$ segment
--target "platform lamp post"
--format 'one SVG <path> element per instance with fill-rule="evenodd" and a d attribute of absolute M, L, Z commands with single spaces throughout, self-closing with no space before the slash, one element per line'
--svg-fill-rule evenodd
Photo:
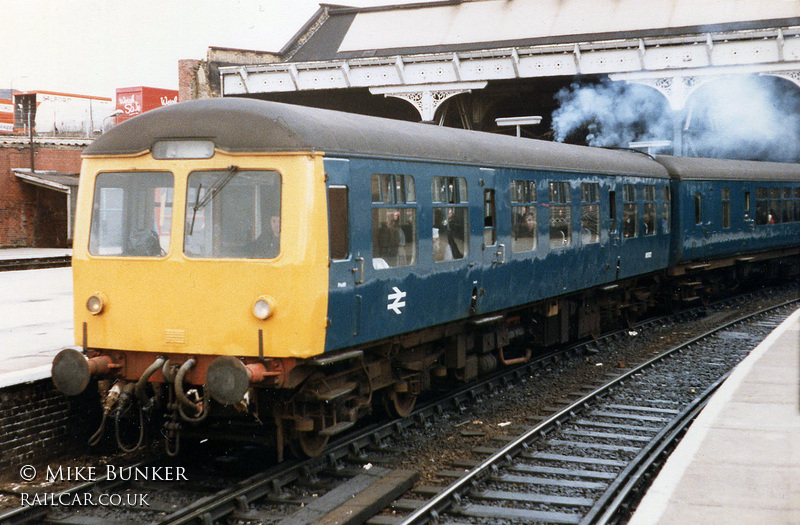
<path fill-rule="evenodd" d="M 541 116 L 523 116 L 519 117 L 510 117 L 496 118 L 495 121 L 498 126 L 516 126 L 516 136 L 521 137 L 521 127 L 524 125 L 537 125 L 541 122 L 542 118 Z"/>
<path fill-rule="evenodd" d="M 118 117 L 124 114 L 124 111 L 121 109 L 116 109 L 116 110 L 104 118 L 102 122 L 102 132 L 105 133 L 106 131 L 106 120 Z"/>

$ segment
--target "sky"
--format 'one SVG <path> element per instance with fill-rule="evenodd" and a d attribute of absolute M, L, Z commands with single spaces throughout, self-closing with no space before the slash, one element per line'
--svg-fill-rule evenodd
<path fill-rule="evenodd" d="M 208 46 L 214 46 L 278 52 L 319 8 L 319 0 L 139 0 L 135 2 L 118 0 L 0 0 L 0 11 L 11 17 L 3 25 L 3 33 L 0 39 L 0 89 L 41 90 L 99 96 L 114 98 L 116 88 L 142 86 L 178 89 L 178 60 L 186 58 L 205 59 Z M 330 3 L 360 7 L 406 3 L 417 0 L 338 0 Z"/>

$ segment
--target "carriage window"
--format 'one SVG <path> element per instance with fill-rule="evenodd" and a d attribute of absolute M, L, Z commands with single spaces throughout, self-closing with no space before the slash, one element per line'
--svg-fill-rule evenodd
<path fill-rule="evenodd" d="M 782 213 L 781 212 L 781 202 L 780 198 L 781 194 L 781 189 L 776 187 L 771 187 L 769 190 L 768 220 L 769 224 L 776 224 L 781 222 Z"/>
<path fill-rule="evenodd" d="M 550 206 L 549 205 L 550 238 L 550 246 L 553 248 L 565 247 L 571 245 L 571 211 L 569 189 L 569 183 L 565 182 L 549 182 Z"/>
<path fill-rule="evenodd" d="M 496 244 L 496 228 L 495 191 L 492 189 L 486 189 L 484 192 L 484 246 L 492 246 Z"/>
<path fill-rule="evenodd" d="M 432 177 L 432 203 L 444 203 L 451 204 L 468 203 L 466 179 L 462 177 Z"/>
<path fill-rule="evenodd" d="M 632 184 L 623 184 L 623 238 L 633 238 L 638 236 L 638 212 L 637 193 L 637 188 Z"/>
<path fill-rule="evenodd" d="M 793 208 L 792 193 L 791 188 L 786 187 L 781 189 L 782 194 L 781 207 L 781 222 L 791 222 L 793 214 Z"/>
<path fill-rule="evenodd" d="M 662 212 L 661 216 L 662 232 L 665 233 L 669 233 L 671 224 L 671 192 L 669 186 L 662 186 Z"/>
<path fill-rule="evenodd" d="M 468 254 L 469 248 L 468 200 L 466 179 L 461 177 L 432 177 L 433 222 L 432 233 L 433 257 L 435 262 L 442 262 L 463 258 Z M 442 204 L 449 204 L 452 206 L 442 206 Z"/>
<path fill-rule="evenodd" d="M 699 226 L 702 222 L 702 195 L 699 193 L 694 193 L 694 208 L 695 224 Z"/>
<path fill-rule="evenodd" d="M 581 183 L 582 204 L 581 209 L 581 239 L 583 244 L 599 243 L 600 239 L 600 218 L 599 195 L 599 183 Z"/>
<path fill-rule="evenodd" d="M 537 247 L 538 232 L 537 209 L 536 204 L 537 198 L 536 181 L 513 180 L 511 184 L 511 192 L 512 236 L 512 251 L 516 253 L 532 251 Z"/>
<path fill-rule="evenodd" d="M 396 203 L 415 202 L 415 189 L 413 177 L 404 175 L 384 174 L 373 174 L 371 179 L 372 199 L 372 203 L 382 203 L 391 204 Z"/>
<path fill-rule="evenodd" d="M 372 236 L 373 244 L 372 263 L 374 269 L 384 269 L 411 265 L 416 262 L 417 248 L 415 189 L 413 177 L 407 175 L 385 174 L 373 174 L 371 178 L 372 194 Z"/>
<path fill-rule="evenodd" d="M 751 194 L 748 190 L 746 193 L 745 191 L 744 208 L 744 216 L 745 220 L 751 220 Z"/>
<path fill-rule="evenodd" d="M 276 257 L 280 250 L 281 212 L 281 175 L 275 171 L 240 171 L 233 167 L 226 170 L 191 172 L 188 178 L 186 214 L 184 228 L 184 252 L 188 257 L 209 258 L 250 258 L 263 259 Z"/>
<path fill-rule="evenodd" d="M 89 250 L 92 255 L 109 256 L 127 256 L 160 257 L 169 252 L 172 215 L 173 189 L 173 177 L 172 173 L 156 172 L 130 172 L 128 173 L 101 173 L 96 177 L 89 244 Z"/>
<path fill-rule="evenodd" d="M 768 193 L 768 188 L 760 187 L 756 189 L 756 224 L 761 225 L 769 224 L 775 221 L 770 220 Z"/>
<path fill-rule="evenodd" d="M 656 197 L 656 189 L 654 185 L 644 185 L 643 190 L 644 203 L 643 206 L 643 218 L 644 236 L 656 235 L 656 205 L 655 201 Z"/>
<path fill-rule="evenodd" d="M 611 233 L 617 233 L 617 225 L 616 220 L 617 216 L 616 211 L 617 206 L 616 199 L 616 191 L 609 191 L 609 220 L 610 218 L 609 231 Z"/>
<path fill-rule="evenodd" d="M 794 187 L 794 209 L 793 220 L 796 222 L 800 222 L 800 187 Z"/>
<path fill-rule="evenodd" d="M 329 186 L 328 191 L 329 217 L 329 238 L 330 256 L 332 260 L 346 260 L 349 256 L 349 228 L 348 205 L 348 188 L 345 186 Z"/>
<path fill-rule="evenodd" d="M 723 229 L 729 229 L 731 226 L 731 218 L 730 187 L 724 187 L 721 189 L 722 221 L 722 225 Z"/>

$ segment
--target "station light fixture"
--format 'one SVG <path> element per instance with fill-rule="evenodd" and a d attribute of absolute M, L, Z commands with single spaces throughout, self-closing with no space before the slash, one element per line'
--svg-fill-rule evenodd
<path fill-rule="evenodd" d="M 541 123 L 542 117 L 540 116 L 522 116 L 518 117 L 508 117 L 496 118 L 495 121 L 498 126 L 516 126 L 516 136 L 521 137 L 521 127 L 525 125 L 537 125 Z"/>

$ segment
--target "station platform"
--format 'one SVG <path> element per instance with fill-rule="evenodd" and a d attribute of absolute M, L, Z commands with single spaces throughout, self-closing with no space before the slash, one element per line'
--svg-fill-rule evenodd
<path fill-rule="evenodd" d="M 659 474 L 628 525 L 715 524 L 799 524 L 800 518 L 800 309 L 769 335 L 732 373 L 694 422 Z"/>
<path fill-rule="evenodd" d="M 71 267 L 42 269 L 6 271 L 0 273 L 0 388 L 50 377 L 51 360 L 64 347 L 74 344 L 73 329 L 72 272 Z M 32 252 L 36 258 L 40 252 Z M 0 250 L 1 255 L 8 250 Z M 15 257 L 22 255 L 18 252 Z"/>
<path fill-rule="evenodd" d="M 0 248 L 0 260 L 14 260 L 37 259 L 70 256 L 72 255 L 72 250 L 64 248 Z"/>
<path fill-rule="evenodd" d="M 72 249 L 42 248 L 2 248 L 0 251 L 0 271 L 9 271 L 61 267 L 70 266 Z"/>

